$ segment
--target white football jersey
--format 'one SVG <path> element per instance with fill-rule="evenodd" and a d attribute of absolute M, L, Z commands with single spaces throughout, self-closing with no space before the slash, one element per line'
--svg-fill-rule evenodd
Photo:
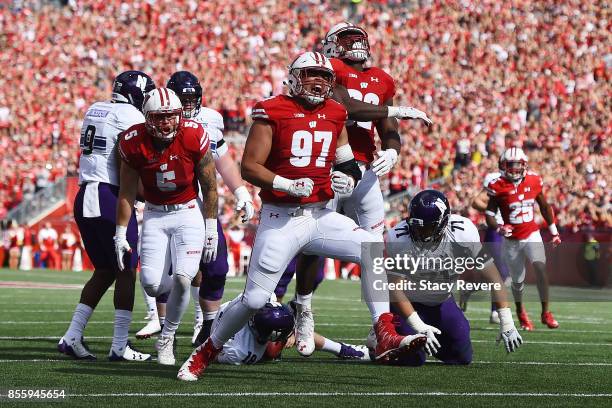
<path fill-rule="evenodd" d="M 451 214 L 443 236 L 439 245 L 431 249 L 423 249 L 414 243 L 410 235 L 408 223 L 404 220 L 390 230 L 386 238 L 386 250 L 388 258 L 407 255 L 418 264 L 410 266 L 410 274 L 405 270 L 400 271 L 388 270 L 389 274 L 404 277 L 409 281 L 416 282 L 415 291 L 406 292 L 409 300 L 432 305 L 442 303 L 452 294 L 447 290 L 443 289 L 437 290 L 436 285 L 454 283 L 465 270 L 461 266 L 461 262 L 468 258 L 474 259 L 478 258 L 483 259 L 481 252 L 482 246 L 477 228 L 470 219 L 456 214 Z M 433 289 L 423 289 L 422 282 L 431 282 Z M 485 256 L 482 265 L 486 265 L 493 260 Z"/>
<path fill-rule="evenodd" d="M 501 177 L 501 173 L 499 172 L 492 172 L 487 174 L 486 173 L 484 180 L 483 185 L 485 189 L 488 189 L 488 186 L 494 181 Z M 502 225 L 504 224 L 499 207 L 494 218 L 496 219 L 498 225 Z"/>
<path fill-rule="evenodd" d="M 257 341 L 253 333 L 248 324 L 245 324 L 231 339 L 224 344 L 223 349 L 218 355 L 217 360 L 219 363 L 226 364 L 240 365 L 245 364 L 253 364 L 261 360 L 265 354 L 267 343 L 261 344 Z M 212 330 L 217 326 L 219 317 L 230 302 L 226 302 L 221 306 L 213 323 Z"/>
<path fill-rule="evenodd" d="M 94 103 L 87 111 L 81 130 L 80 145 L 81 153 L 79 165 L 79 184 L 86 182 L 101 182 L 119 186 L 119 181 L 117 155 L 115 147 L 117 143 L 119 134 L 133 125 L 145 122 L 143 114 L 133 105 L 126 103 L 115 103 L 106 101 Z"/>
<path fill-rule="evenodd" d="M 224 123 L 222 115 L 218 112 L 212 109 L 202 106 L 198 114 L 193 120 L 201 124 L 205 129 L 209 136 L 211 151 L 215 160 L 217 160 L 227 152 L 228 148 L 227 144 L 223 138 Z"/>

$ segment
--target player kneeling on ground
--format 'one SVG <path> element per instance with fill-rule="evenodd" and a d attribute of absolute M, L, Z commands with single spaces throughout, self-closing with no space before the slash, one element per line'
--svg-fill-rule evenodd
<path fill-rule="evenodd" d="M 467 218 L 451 213 L 448 201 L 442 192 L 434 190 L 425 190 L 415 195 L 410 204 L 410 216 L 389 232 L 386 245 L 387 256 L 417 258 L 421 266 L 412 270 L 395 268 L 389 271 L 389 281 L 407 288 L 412 281 L 412 287 L 405 290 L 395 290 L 390 293 L 391 309 L 399 326 L 398 333 L 406 335 L 418 333 L 425 334 L 428 340 L 424 351 L 394 360 L 393 364 L 416 366 L 424 364 L 426 357 L 425 352 L 448 364 L 469 364 L 472 360 L 472 349 L 469 323 L 453 298 L 450 290 L 439 288 L 452 288 L 461 272 L 461 268 L 439 267 L 443 264 L 437 261 L 455 260 L 460 257 L 481 260 L 479 269 L 485 279 L 494 284 L 493 296 L 500 316 L 500 330 L 497 341 L 503 340 L 507 351 L 513 353 L 522 343 L 522 339 L 515 326 L 507 302 L 503 284 L 491 257 L 483 249 L 476 226 Z M 427 290 L 418 290 L 425 285 Z"/>

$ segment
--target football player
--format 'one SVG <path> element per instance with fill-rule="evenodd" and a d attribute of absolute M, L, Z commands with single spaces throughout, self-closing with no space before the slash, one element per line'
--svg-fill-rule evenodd
<path fill-rule="evenodd" d="M 541 303 L 541 322 L 551 329 L 560 326 L 549 309 L 549 286 L 546 271 L 546 264 L 545 250 L 538 226 L 534 220 L 534 207 L 537 203 L 552 236 L 552 243 L 555 248 L 561 241 L 554 219 L 554 212 L 544 196 L 541 177 L 528 169 L 528 159 L 522 149 L 513 147 L 506 150 L 500 158 L 500 176 L 487 181 L 485 187 L 489 196 L 489 200 L 486 212 L 486 220 L 489 227 L 505 237 L 502 248 L 512 279 L 512 290 L 521 327 L 529 331 L 535 329 L 522 303 L 522 294 L 524 289 L 525 269 L 525 257 L 532 265 L 537 278 L 537 285 Z M 504 224 L 497 224 L 496 215 L 499 208 Z"/>
<path fill-rule="evenodd" d="M 335 209 L 351 218 L 362 228 L 381 237 L 384 229 L 384 199 L 380 188 L 379 177 L 383 176 L 391 170 L 397 161 L 401 146 L 396 117 L 421 120 L 428 125 L 432 123 L 425 113 L 412 108 L 399 107 L 412 113 L 407 116 L 399 116 L 392 114 L 399 109 L 393 106 L 393 98 L 396 92 L 394 81 L 386 72 L 376 67 L 365 67 L 370 55 L 368 36 L 365 30 L 348 22 L 343 22 L 333 26 L 327 33 L 323 42 L 323 52 L 329 58 L 335 72 L 337 85 L 334 89 L 334 99 L 343 104 L 349 113 L 349 120 L 346 124 L 348 139 L 362 176 L 351 194 L 336 195 L 333 204 Z M 312 275 L 297 282 L 297 301 L 303 311 L 297 315 L 296 343 L 301 354 L 307 357 L 314 349 L 314 340 L 310 326 L 315 326 L 310 309 L 313 287 L 304 287 L 301 282 L 313 284 L 317 258 L 302 256 L 298 262 L 298 276 L 303 274 Z M 388 302 L 370 302 L 371 297 L 366 291 L 365 296 L 374 326 L 382 314 L 389 312 Z M 373 327 L 368 338 L 368 345 L 373 349 L 376 337 Z M 377 152 L 374 134 L 375 129 L 381 140 L 382 151 Z M 369 116 L 363 116 L 363 109 L 360 105 L 370 105 L 372 110 Z M 388 115 L 375 116 L 376 109 L 387 109 Z M 364 289 L 369 290 L 368 285 L 364 285 Z"/>
<path fill-rule="evenodd" d="M 138 257 L 136 250 L 131 253 L 120 268 L 116 261 L 112 239 L 115 232 L 115 218 L 119 188 L 119 172 L 120 164 L 116 147 L 119 134 L 134 125 L 146 121 L 141 111 L 145 94 L 155 88 L 153 80 L 142 71 L 126 71 L 116 77 L 113 84 L 112 100 L 94 103 L 86 112 L 81 132 L 80 145 L 79 180 L 80 188 L 74 202 L 74 215 L 86 250 L 95 268 L 94 272 L 81 293 L 80 303 L 76 307 L 70 326 L 58 344 L 58 350 L 77 359 L 95 359 L 83 341 L 83 331 L 93 311 L 108 288 L 116 281 L 114 294 L 115 316 L 113 341 L 108 359 L 112 361 L 140 361 L 150 359 L 150 355 L 134 350 L 128 340 L 128 331 L 131 320 L 134 299 L 135 273 Z M 138 235 L 134 212 L 131 206 L 126 210 L 125 229 L 124 235 L 127 242 L 135 249 Z"/>
<path fill-rule="evenodd" d="M 288 346 L 293 338 L 292 334 L 294 329 L 295 321 L 294 316 L 295 308 L 278 303 L 273 294 L 267 304 L 249 319 L 248 323 L 243 327 L 223 346 L 223 350 L 217 355 L 216 362 L 236 365 L 253 364 L 266 359 L 274 359 L 278 358 L 284 346 Z M 366 346 L 357 346 L 335 342 L 315 333 L 317 341 L 317 350 L 328 352 L 341 359 L 361 361 L 369 361 L 370 359 Z M 230 303 L 229 301 L 221 306 L 212 326 L 213 330 L 219 322 L 219 317 Z"/>
<path fill-rule="evenodd" d="M 500 330 L 497 341 L 503 340 L 507 352 L 514 352 L 522 343 L 522 338 L 516 329 L 507 303 L 504 287 L 493 261 L 483 249 L 476 226 L 467 218 L 452 213 L 448 201 L 443 193 L 435 190 L 424 190 L 415 195 L 409 206 L 409 217 L 390 231 L 387 237 L 386 249 L 389 259 L 404 255 L 417 260 L 422 256 L 427 262 L 422 261 L 419 267 L 409 270 L 389 269 L 389 281 L 397 285 L 409 281 L 414 283 L 414 289 L 395 290 L 390 293 L 395 320 L 399 325 L 398 332 L 404 334 L 420 333 L 427 335 L 426 352 L 447 364 L 469 364 L 472 360 L 472 352 L 469 323 L 454 300 L 448 285 L 457 282 L 462 270 L 449 266 L 448 260 L 470 257 L 476 266 L 480 257 L 480 271 L 485 279 L 497 285 L 499 289 L 492 289 L 500 319 Z M 396 364 L 416 366 L 425 363 L 425 351 L 408 356 L 402 356 L 392 362 Z M 445 262 L 435 263 L 439 259 Z M 423 282 L 428 286 L 423 289 Z"/>
<path fill-rule="evenodd" d="M 228 145 L 223 137 L 224 123 L 220 113 L 207 107 L 202 106 L 202 88 L 198 79 L 195 75 L 187 71 L 177 71 L 168 79 L 167 88 L 172 89 L 180 99 L 183 106 L 183 117 L 193 120 L 201 124 L 208 133 L 210 140 L 210 147 L 215 163 L 215 167 L 225 183 L 235 196 L 235 210 L 242 213 L 242 222 L 246 222 L 253 217 L 255 212 L 252 198 L 241 178 L 238 166 L 227 153 Z M 198 346 L 210 335 L 210 328 L 219 308 L 223 295 L 226 277 L 229 270 L 226 239 L 223 233 L 221 224 L 218 220 L 217 225 L 219 240 L 216 260 L 210 263 L 201 262 L 200 271 L 192 283 L 191 293 L 195 306 L 195 322 L 191 345 Z M 141 337 L 155 330 L 160 330 L 159 323 L 153 320 L 141 332 Z M 151 330 L 144 330 L 149 326 Z"/>
<path fill-rule="evenodd" d="M 126 240 L 126 232 L 130 211 L 134 204 L 139 178 L 142 183 L 145 202 L 143 218 L 140 262 L 142 284 L 149 297 L 169 293 L 165 323 L 156 345 L 158 352 L 158 363 L 171 366 L 176 362 L 173 349 L 174 336 L 183 314 L 189 303 L 191 282 L 197 273 L 201 256 L 207 261 L 215 260 L 218 240 L 216 220 L 218 211 L 218 202 L 215 171 L 208 135 L 199 123 L 182 118 L 182 105 L 178 97 L 171 89 L 157 88 L 146 95 L 143 105 L 145 123 L 133 126 L 120 135 L 119 149 L 124 165 L 121 166 L 119 200 L 117 211 L 117 225 L 115 237 L 115 250 L 119 266 L 123 269 L 124 255 L 136 248 Z M 198 187 L 202 190 L 203 204 L 198 201 Z M 173 273 L 169 275 L 170 266 Z"/>
<path fill-rule="evenodd" d="M 291 259 L 301 252 L 336 258 L 361 263 L 361 244 L 365 242 L 382 242 L 380 238 L 360 228 L 351 219 L 325 207 L 335 192 L 349 194 L 362 175 L 353 156 L 344 125 L 347 114 L 341 104 L 329 99 L 334 81 L 333 68 L 325 56 L 316 52 L 308 52 L 297 57 L 290 65 L 288 79 L 289 95 L 282 95 L 259 102 L 254 106 L 252 116 L 254 120 L 249 132 L 242 160 L 242 175 L 244 179 L 261 188 L 262 208 L 244 292 L 229 304 L 207 341 L 197 348 L 179 370 L 177 378 L 187 381 L 196 381 L 229 339 L 243 327 L 254 314 L 266 304 Z M 392 353 L 410 352 L 423 346 L 425 340 L 423 336 L 398 336 L 391 322 L 392 316 L 381 317 L 376 326 L 378 337 L 377 358 L 383 358 Z M 370 266 L 365 264 L 361 266 L 365 270 Z"/>

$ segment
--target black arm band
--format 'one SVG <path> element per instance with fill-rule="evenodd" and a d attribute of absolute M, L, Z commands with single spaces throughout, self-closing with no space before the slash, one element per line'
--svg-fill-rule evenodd
<path fill-rule="evenodd" d="M 350 176 L 354 178 L 356 184 L 362 177 L 362 173 L 355 159 L 352 159 L 334 166 L 334 170 L 339 171 Z"/>

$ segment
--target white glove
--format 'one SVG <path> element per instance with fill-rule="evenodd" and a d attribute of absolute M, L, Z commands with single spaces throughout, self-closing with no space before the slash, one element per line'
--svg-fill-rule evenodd
<path fill-rule="evenodd" d="M 433 326 L 425 324 L 418 315 L 416 311 L 407 318 L 407 322 L 417 333 L 427 335 L 427 342 L 425 346 L 425 349 L 428 355 L 432 356 L 436 354 L 439 350 L 441 346 L 436 337 L 434 336 L 437 334 L 441 334 L 441 331 L 437 328 Z"/>
<path fill-rule="evenodd" d="M 276 175 L 273 181 L 273 189 L 285 192 L 292 196 L 297 197 L 307 197 L 311 195 L 314 187 L 314 183 L 311 179 L 307 178 L 301 178 L 293 180 L 288 179 L 278 175 Z"/>
<path fill-rule="evenodd" d="M 508 224 L 506 224 L 498 226 L 497 231 L 499 234 L 507 238 L 512 236 L 513 230 L 513 226 Z"/>
<path fill-rule="evenodd" d="M 333 191 L 339 194 L 349 194 L 353 191 L 355 183 L 353 177 L 350 176 L 342 172 L 338 171 L 333 171 L 331 174 L 331 187 Z"/>
<path fill-rule="evenodd" d="M 425 112 L 419 110 L 412 107 L 404 106 L 388 106 L 388 117 L 393 117 L 399 119 L 417 119 L 421 120 L 429 126 L 433 123 L 427 116 Z"/>
<path fill-rule="evenodd" d="M 245 223 L 249 220 L 254 216 L 255 211 L 252 199 L 246 187 L 247 186 L 240 186 L 234 190 L 234 195 L 236 199 L 235 210 L 237 212 L 244 211 L 244 214 L 242 216 L 242 222 Z"/>
<path fill-rule="evenodd" d="M 391 148 L 375 153 L 379 157 L 372 164 L 372 169 L 376 175 L 376 176 L 380 177 L 388 173 L 393 167 L 396 163 L 398 159 L 398 155 L 395 149 Z"/>
<path fill-rule="evenodd" d="M 118 265 L 120 270 L 125 270 L 124 260 L 125 253 L 131 253 L 132 250 L 126 238 L 127 227 L 118 225 L 116 227 L 116 233 L 113 239 L 114 241 L 115 251 Z"/>
<path fill-rule="evenodd" d="M 498 313 L 500 320 L 500 331 L 497 337 L 497 342 L 499 345 L 500 340 L 503 340 L 506 349 L 508 353 L 516 351 L 522 343 L 522 338 L 516 328 L 513 321 L 512 314 L 510 308 L 504 308 L 498 309 Z"/>
<path fill-rule="evenodd" d="M 203 255 L 202 259 L 204 263 L 208 263 L 216 260 L 218 244 L 217 219 L 205 219 L 205 238 L 204 242 Z"/>

